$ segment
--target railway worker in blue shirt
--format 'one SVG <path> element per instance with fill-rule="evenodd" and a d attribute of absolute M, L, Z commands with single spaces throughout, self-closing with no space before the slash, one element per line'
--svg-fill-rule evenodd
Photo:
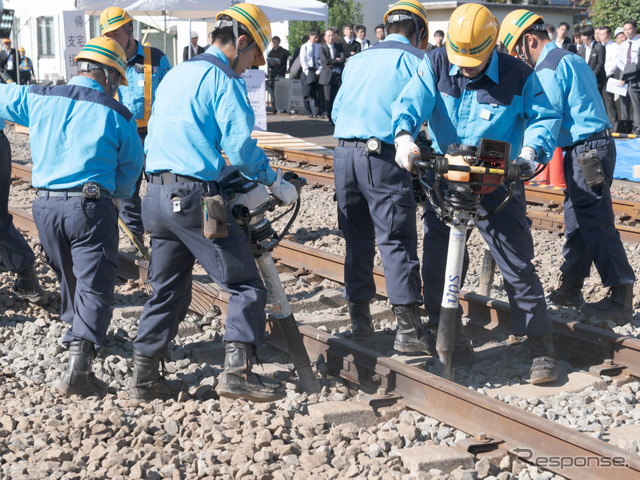
<path fill-rule="evenodd" d="M 68 367 L 57 387 L 64 394 L 92 395 L 107 387 L 91 373 L 91 365 L 96 350 L 103 344 L 110 321 L 118 258 L 118 242 L 117 211 L 112 198 L 130 198 L 142 166 L 142 149 L 132 114 L 112 96 L 121 82 L 126 83 L 124 50 L 114 41 L 100 36 L 88 42 L 77 55 L 78 73 L 67 85 L 54 87 L 0 85 L 0 117 L 29 127 L 32 158 L 32 185 L 38 189 L 38 196 L 32 205 L 33 215 L 41 243 L 60 284 L 61 296 L 61 319 L 70 325 L 61 342 L 70 349 Z"/>
<path fill-rule="evenodd" d="M 415 75 L 392 106 L 397 162 L 411 171 L 411 153 L 417 149 L 413 139 L 424 121 L 429 120 L 429 132 L 436 153 L 446 153 L 450 144 L 476 145 L 482 137 L 511 143 L 511 156 L 525 177 L 533 175 L 536 161 L 547 163 L 555 147 L 552 130 L 558 116 L 549 103 L 533 70 L 508 55 L 494 51 L 499 26 L 496 19 L 487 8 L 479 4 L 464 4 L 455 9 L 450 19 L 446 47 L 428 52 Z M 534 251 L 529 222 L 527 218 L 523 182 L 518 179 L 513 198 L 499 214 L 478 222 L 478 228 L 490 248 L 503 276 L 512 311 L 513 332 L 517 335 L 528 334 L 532 361 L 531 382 L 535 384 L 557 379 L 557 365 L 551 336 L 553 328 L 547 311 L 543 289 L 532 262 Z M 433 321 L 438 319 L 443 289 L 449 229 L 437 216 L 429 204 L 425 207 L 423 261 L 422 270 L 426 310 Z M 499 189 L 482 197 L 480 212 L 481 216 L 493 210 L 504 200 L 504 192 Z"/>
<path fill-rule="evenodd" d="M 554 128 L 557 144 L 565 151 L 563 165 L 566 184 L 564 209 L 565 227 L 564 261 L 561 266 L 560 285 L 547 299 L 554 304 L 579 307 L 579 311 L 600 319 L 613 321 L 620 325 L 631 323 L 633 312 L 633 286 L 635 276 L 615 226 L 610 189 L 616 161 L 616 150 L 604 104 L 597 90 L 596 79 L 587 63 L 581 58 L 559 48 L 544 35 L 543 18 L 527 10 L 515 10 L 505 18 L 500 34 L 511 54 L 518 55 L 535 70 L 552 104 L 561 116 Z M 610 287 L 607 295 L 597 303 L 583 303 L 582 288 L 584 279 L 589 276 L 592 262 L 599 272 L 604 286 Z"/>
<path fill-rule="evenodd" d="M 153 251 L 150 277 L 153 293 L 145 306 L 134 345 L 134 370 L 130 398 L 139 401 L 170 397 L 177 393 L 158 372 L 159 361 L 168 354 L 168 345 L 177 333 L 179 323 L 184 319 L 191 299 L 192 269 L 196 259 L 219 286 L 230 292 L 225 329 L 225 365 L 217 390 L 221 396 L 259 401 L 275 400 L 285 395 L 281 388 L 260 380 L 251 370 L 251 357 L 263 339 L 266 324 L 265 307 L 267 295 L 246 237 L 224 201 L 224 193 L 217 181 L 224 166 L 223 149 L 230 162 L 246 177 L 269 186 L 271 193 L 288 205 L 297 199 L 296 187 L 282 179 L 282 170 L 273 171 L 264 153 L 250 136 L 255 120 L 241 73 L 252 65 L 265 65 L 264 53 L 271 37 L 270 23 L 263 11 L 255 5 L 245 3 L 233 6 L 217 14 L 212 45 L 204 53 L 178 65 L 166 77 L 158 90 L 146 143 L 146 170 L 149 180 L 142 206 L 145 229 L 150 233 Z M 202 202 L 210 207 L 218 205 L 219 211 L 214 218 L 227 228 L 216 237 L 203 235 L 203 212 Z"/>
<path fill-rule="evenodd" d="M 2 266 L 12 272 L 17 274 L 16 280 L 11 288 L 11 293 L 18 298 L 36 303 L 42 299 L 44 293 L 39 284 L 35 267 L 36 258 L 32 249 L 13 224 L 13 218 L 8 209 L 8 205 L 11 182 L 11 147 L 9 141 L 4 133 L 5 121 L 0 118 L 0 262 Z"/>
<path fill-rule="evenodd" d="M 126 69 L 127 85 L 121 85 L 118 91 L 118 98 L 133 114 L 137 123 L 140 138 L 143 143 L 147 134 L 147 126 L 158 86 L 171 67 L 165 54 L 159 49 L 143 45 L 133 38 L 133 20 L 122 8 L 113 6 L 103 10 L 100 16 L 100 26 L 102 35 L 116 40 L 125 51 L 127 60 Z M 139 193 L 140 185 L 142 178 L 142 173 L 136 185 L 136 189 L 133 196 L 120 202 L 120 216 L 132 233 L 137 236 L 139 241 L 143 243 L 144 228 L 141 216 L 141 199 Z M 132 254 L 138 250 L 133 246 L 128 249 Z"/>
<path fill-rule="evenodd" d="M 376 292 L 373 275 L 376 238 L 385 270 L 387 294 L 398 323 L 394 348 L 403 353 L 435 354 L 434 341 L 425 331 L 417 309 L 422 302 L 419 260 L 417 253 L 416 207 L 410 173 L 395 163 L 391 119 L 391 105 L 415 72 L 423 56 L 428 37 L 427 13 L 417 0 L 402 0 L 391 7 L 384 17 L 386 39 L 354 57 L 347 63 L 331 116 L 336 125 L 334 136 L 340 140 L 334 154 L 335 182 L 339 225 L 346 241 L 345 278 L 345 297 L 348 301 L 354 342 L 367 342 L 374 331 L 369 305 Z M 368 139 L 376 145 L 367 146 Z"/>

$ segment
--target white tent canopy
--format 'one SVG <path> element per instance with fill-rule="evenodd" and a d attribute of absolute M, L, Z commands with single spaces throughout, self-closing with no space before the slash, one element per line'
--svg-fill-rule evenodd
<path fill-rule="evenodd" d="M 133 16 L 138 15 L 163 16 L 196 20 L 213 19 L 218 12 L 239 2 L 232 0 L 76 0 L 76 7 L 88 14 L 98 14 L 105 8 L 112 6 L 121 7 Z M 252 3 L 261 7 L 271 22 L 290 20 L 311 20 L 328 22 L 328 5 L 317 0 L 248 0 Z"/>

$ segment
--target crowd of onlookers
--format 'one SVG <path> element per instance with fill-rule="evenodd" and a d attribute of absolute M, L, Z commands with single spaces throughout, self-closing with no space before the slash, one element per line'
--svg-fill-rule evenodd
<path fill-rule="evenodd" d="M 608 26 L 595 27 L 591 25 L 575 26 L 570 37 L 570 25 L 562 21 L 556 29 L 552 24 L 545 24 L 550 37 L 559 47 L 580 55 L 588 64 L 595 74 L 598 86 L 604 101 L 609 119 L 616 132 L 640 134 L 640 87 L 638 71 L 638 52 L 640 48 L 640 38 L 637 34 L 637 23 L 633 20 L 628 20 L 614 31 Z M 611 83 L 616 83 L 625 89 L 627 94 L 616 94 L 611 91 Z"/>
<path fill-rule="evenodd" d="M 609 119 L 616 132 L 640 134 L 640 83 L 638 70 L 640 43 L 635 20 L 628 20 L 614 31 L 608 26 L 579 25 L 572 29 L 568 23 L 562 22 L 556 27 L 550 23 L 546 24 L 549 36 L 559 47 L 580 55 L 589 65 L 596 77 L 598 86 L 604 101 Z M 292 53 L 280 45 L 281 40 L 278 36 L 273 37 L 267 60 L 269 82 L 285 77 L 288 71 L 291 77 L 302 81 L 304 103 L 308 116 L 321 118 L 330 117 L 331 107 L 340 84 L 340 76 L 345 63 L 354 55 L 377 44 L 385 38 L 385 27 L 381 24 L 375 27 L 375 40 L 370 41 L 366 37 L 367 31 L 365 26 L 348 23 L 343 26 L 341 37 L 337 28 L 329 28 L 322 33 L 313 29 L 303 38 L 301 46 Z M 429 43 L 425 51 L 443 46 L 445 34 L 441 29 L 434 32 L 434 43 Z M 610 79 L 614 79 L 625 95 L 612 92 Z"/>

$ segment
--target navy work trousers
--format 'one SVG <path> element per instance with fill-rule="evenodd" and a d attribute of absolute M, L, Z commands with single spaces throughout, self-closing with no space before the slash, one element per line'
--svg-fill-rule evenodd
<path fill-rule="evenodd" d="M 142 179 L 144 175 L 144 162 L 143 165 L 143 169 L 136 183 L 135 190 L 131 198 L 123 199 L 120 200 L 120 217 L 131 231 L 134 235 L 141 236 L 144 234 L 144 229 L 141 211 L 141 205 L 142 201 L 140 195 L 140 190 Z M 144 141 L 147 135 L 147 130 L 139 131 L 139 135 L 142 143 L 144 146 Z"/>
<path fill-rule="evenodd" d="M 386 144 L 380 156 L 369 155 L 361 142 L 337 147 L 334 154 L 334 172 L 339 224 L 346 240 L 345 279 L 345 298 L 351 301 L 367 300 L 373 298 L 376 292 L 373 275 L 376 240 L 382 258 L 389 301 L 393 305 L 406 305 L 422 302 L 419 263 L 417 252 L 416 205 L 409 172 L 399 167 L 394 161 L 395 149 Z"/>
<path fill-rule="evenodd" d="M 0 130 L 0 259 L 6 268 L 15 273 L 21 272 L 34 264 L 35 260 L 35 256 L 32 250 L 26 241 L 14 226 L 13 222 L 13 218 L 8 211 L 8 204 L 11 182 L 11 149 L 9 141 L 2 130 Z"/>
<path fill-rule="evenodd" d="M 229 233 L 227 238 L 213 240 L 202 237 L 201 198 L 203 185 L 199 182 L 179 182 L 163 184 L 148 183 L 142 206 L 145 230 L 150 233 L 152 250 L 152 266 L 150 278 L 153 292 L 144 308 L 134 346 L 143 356 L 158 358 L 168 355 L 168 345 L 177 333 L 179 324 L 185 317 L 191 300 L 192 270 L 196 259 L 218 285 L 231 294 L 228 305 L 224 341 L 229 342 L 241 342 L 259 346 L 263 340 L 266 322 L 265 308 L 267 297 L 267 292 L 261 279 L 246 236 L 232 216 L 229 207 L 227 225 Z M 216 194 L 217 183 L 209 182 L 212 194 Z M 174 201 L 180 205 L 179 211 L 174 211 Z"/>
<path fill-rule="evenodd" d="M 614 140 L 611 136 L 590 141 L 586 141 L 566 150 L 563 162 L 566 186 L 564 207 L 565 229 L 565 243 L 563 249 L 564 261 L 560 270 L 570 277 L 583 278 L 589 277 L 592 262 L 600 274 L 604 287 L 632 284 L 635 280 L 635 275 L 629 263 L 618 232 L 615 227 L 610 189 L 616 161 L 616 150 Z M 605 179 L 603 184 L 589 188 L 585 181 L 584 175 L 578 161 L 578 155 L 594 149 L 599 155 Z"/>
<path fill-rule="evenodd" d="M 512 199 L 503 210 L 488 219 L 479 221 L 477 226 L 488 246 L 504 279 L 505 288 L 511 306 L 513 333 L 517 335 L 529 334 L 540 335 L 551 333 L 553 329 L 547 310 L 543 289 L 532 261 L 534 254 L 533 242 L 530 230 L 530 222 L 526 215 L 526 206 L 523 182 L 518 181 Z M 437 323 L 439 319 L 444 283 L 446 260 L 450 228 L 437 217 L 431 205 L 428 201 L 425 208 L 422 276 L 424 288 L 425 308 L 432 322 Z M 484 195 L 481 201 L 480 214 L 485 215 L 487 211 L 492 211 L 501 203 L 505 196 L 505 190 L 501 188 L 491 193 Z"/>
<path fill-rule="evenodd" d="M 75 340 L 89 340 L 97 349 L 103 344 L 111 318 L 111 312 L 118 261 L 118 244 L 117 211 L 111 199 L 103 196 L 100 200 L 86 200 L 78 196 L 63 197 L 55 196 L 39 196 L 33 203 L 32 211 L 41 242 L 49 262 L 59 281 L 61 293 L 61 320 L 71 325 L 61 341 L 66 345 Z"/>

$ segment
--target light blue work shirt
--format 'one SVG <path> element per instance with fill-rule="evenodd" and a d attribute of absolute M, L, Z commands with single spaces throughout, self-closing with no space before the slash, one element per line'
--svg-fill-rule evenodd
<path fill-rule="evenodd" d="M 555 43 L 551 42 L 544 46 L 536 64 L 535 71 L 552 105 L 562 117 L 554 126 L 553 131 L 559 147 L 567 147 L 586 139 L 591 135 L 611 127 L 601 95 L 598 89 L 595 75 L 586 62 L 579 56 L 557 47 Z"/>
<path fill-rule="evenodd" d="M 128 86 L 120 86 L 118 90 L 119 95 L 119 100 L 131 111 L 136 119 L 142 119 L 144 115 L 144 63 L 145 57 L 142 43 L 138 42 L 137 54 L 127 61 L 126 74 Z M 156 91 L 161 81 L 169 71 L 171 67 L 165 54 L 157 48 L 151 47 L 152 81 L 152 92 L 151 101 L 153 105 L 155 99 Z"/>
<path fill-rule="evenodd" d="M 555 146 L 555 139 L 552 130 L 559 117 L 558 113 L 553 109 L 532 69 L 520 60 L 505 54 L 494 52 L 485 71 L 473 79 L 464 78 L 458 67 L 449 63 L 445 46 L 427 53 L 410 82 L 406 85 L 400 96 L 392 105 L 393 129 L 395 135 L 404 130 L 411 133 L 415 137 L 424 121 L 429 120 L 429 132 L 435 152 L 443 154 L 451 144 L 455 143 L 475 146 L 483 138 L 509 142 L 511 146 L 511 160 L 517 158 L 523 146 L 533 147 L 538 155 L 537 161 L 544 164 L 551 159 Z"/>
<path fill-rule="evenodd" d="M 346 65 L 342 77 L 342 85 L 333 104 L 332 119 L 335 124 L 334 137 L 342 139 L 357 139 L 366 140 L 373 137 L 393 146 L 394 140 L 391 121 L 391 104 L 397 97 L 416 71 L 425 52 L 411 46 L 407 38 L 399 34 L 389 34 L 383 42 L 352 57 Z"/>
<path fill-rule="evenodd" d="M 226 57 L 217 47 L 211 46 L 201 55 L 178 65 L 169 72 L 159 87 L 148 127 L 148 135 L 145 141 L 146 169 L 148 173 L 167 171 L 204 180 L 217 180 L 225 162 L 221 153 L 223 149 L 231 163 L 246 177 L 270 186 L 276 175 L 263 151 L 257 147 L 257 140 L 250 138 L 255 121 L 254 113 L 250 105 L 244 80 L 232 70 Z"/>
<path fill-rule="evenodd" d="M 32 185 L 38 189 L 63 190 L 79 187 L 88 182 L 95 182 L 116 198 L 129 198 L 133 194 L 142 166 L 142 147 L 134 119 L 129 111 L 112 97 L 106 94 L 100 85 L 95 80 L 81 76 L 74 76 L 67 85 L 44 87 L 34 85 L 24 86 L 0 84 L 0 117 L 28 127 L 32 161 Z"/>

